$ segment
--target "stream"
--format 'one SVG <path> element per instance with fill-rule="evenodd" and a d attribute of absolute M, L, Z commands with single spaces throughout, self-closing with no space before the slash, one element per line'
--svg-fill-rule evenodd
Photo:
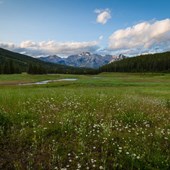
<path fill-rule="evenodd" d="M 29 83 L 21 83 L 18 85 L 40 85 L 47 84 L 52 82 L 56 82 L 67 81 L 75 81 L 78 79 L 74 78 L 63 78 L 65 79 L 51 80 L 46 80 L 37 82 Z"/>

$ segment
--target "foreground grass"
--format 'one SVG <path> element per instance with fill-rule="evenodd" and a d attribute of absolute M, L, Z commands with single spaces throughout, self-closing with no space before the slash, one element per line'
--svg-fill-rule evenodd
<path fill-rule="evenodd" d="M 170 88 L 170 74 L 108 74 L 104 73 L 97 76 L 54 75 L 31 76 L 27 75 L 0 76 L 0 126 L 1 124 L 0 133 L 1 137 L 0 141 L 1 147 L 0 169 L 84 169 L 154 169 L 169 169 L 170 165 Z M 49 79 L 58 79 L 67 77 L 79 78 L 74 82 L 56 82 L 45 85 L 22 86 L 14 85 L 10 86 L 19 82 L 31 82 Z"/>

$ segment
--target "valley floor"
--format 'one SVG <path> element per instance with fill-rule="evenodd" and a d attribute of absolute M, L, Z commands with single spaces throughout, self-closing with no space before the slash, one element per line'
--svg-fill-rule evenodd
<path fill-rule="evenodd" d="M 116 73 L 102 73 L 102 74 L 90 76 L 78 75 L 29 75 L 25 74 L 17 75 L 0 75 L 0 143 L 1 147 L 0 154 L 0 169 L 24 169 L 65 170 L 86 169 L 95 170 L 103 169 L 107 170 L 118 169 L 159 169 L 168 170 L 170 166 L 170 74 L 154 74 L 150 73 L 144 74 Z M 56 80 L 45 84 L 41 84 L 19 85 L 22 84 L 44 81 L 47 80 Z M 60 79 L 75 79 L 75 81 L 65 81 Z"/>

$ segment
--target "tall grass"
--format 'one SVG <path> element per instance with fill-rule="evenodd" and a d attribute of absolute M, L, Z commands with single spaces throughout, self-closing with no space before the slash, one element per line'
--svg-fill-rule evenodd
<path fill-rule="evenodd" d="M 107 170 L 114 169 L 169 169 L 170 165 L 170 112 L 169 103 L 170 87 L 166 85 L 170 80 L 161 76 L 155 76 L 151 77 L 146 75 L 141 78 L 141 75 L 108 74 L 100 74 L 98 78 L 88 77 L 81 77 L 77 82 L 73 83 L 56 82 L 48 85 L 24 87 L 16 86 L 2 87 L 0 90 L 0 131 L 1 137 L 0 141 L 1 147 L 0 156 L 1 154 L 0 165 L 0 169 L 74 169 L 98 169 L 103 169 Z M 164 76 L 169 78 L 169 74 Z"/>

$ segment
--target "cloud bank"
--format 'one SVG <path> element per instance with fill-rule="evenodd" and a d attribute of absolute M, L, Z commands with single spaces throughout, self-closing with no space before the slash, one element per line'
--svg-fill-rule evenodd
<path fill-rule="evenodd" d="M 111 11 L 109 9 L 99 10 L 101 9 L 96 9 L 95 12 L 97 15 L 98 13 L 97 17 L 96 22 L 100 24 L 104 24 L 103 25 L 107 23 L 110 18 L 111 20 Z"/>
<path fill-rule="evenodd" d="M 16 45 L 12 43 L 0 43 L 0 47 L 15 51 L 20 53 L 25 54 L 36 57 L 47 55 L 52 55 L 56 54 L 62 56 L 67 56 L 73 54 L 81 53 L 83 51 L 95 52 L 98 48 L 98 41 L 82 42 L 65 42 L 47 41 L 40 42 L 28 41 L 23 41 L 25 42 L 21 42 L 20 45 Z"/>
<path fill-rule="evenodd" d="M 109 38 L 109 49 L 111 50 L 115 50 L 128 52 L 137 53 L 144 53 L 148 51 L 152 51 L 155 49 L 159 49 L 163 51 L 170 50 L 170 19 L 163 19 L 165 20 L 150 22 L 143 22 L 128 28 L 115 31 Z"/>

